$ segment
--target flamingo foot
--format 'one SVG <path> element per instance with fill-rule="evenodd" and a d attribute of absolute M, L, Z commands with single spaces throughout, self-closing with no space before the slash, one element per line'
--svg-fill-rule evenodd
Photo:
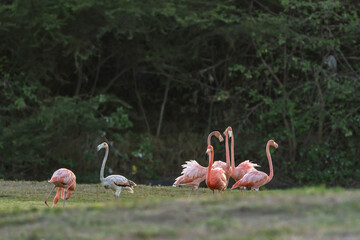
<path fill-rule="evenodd" d="M 190 192 L 188 196 L 188 198 L 190 198 L 194 190 L 194 187 L 192 187 Z"/>

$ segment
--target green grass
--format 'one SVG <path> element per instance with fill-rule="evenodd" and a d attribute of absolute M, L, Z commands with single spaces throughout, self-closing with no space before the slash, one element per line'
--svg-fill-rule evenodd
<path fill-rule="evenodd" d="M 131 194 L 126 191 L 122 192 L 118 202 L 114 201 L 111 191 L 107 191 L 98 184 L 79 184 L 63 210 L 61 200 L 55 208 L 47 208 L 43 202 L 52 186 L 46 182 L 0 181 L 0 239 L 210 239 L 348 239 L 360 239 L 360 190 L 347 190 L 340 188 L 312 187 L 283 190 L 266 190 L 258 192 L 248 192 L 244 194 L 239 191 L 228 190 L 223 194 L 213 195 L 209 190 L 204 188 L 200 189 L 199 194 L 188 199 L 189 188 L 178 188 L 140 185 L 135 187 L 135 193 Z"/>

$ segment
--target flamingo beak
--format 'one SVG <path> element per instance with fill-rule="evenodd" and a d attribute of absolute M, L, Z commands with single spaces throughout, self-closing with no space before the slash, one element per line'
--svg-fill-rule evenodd
<path fill-rule="evenodd" d="M 224 140 L 222 136 L 220 134 L 219 139 L 220 140 L 218 141 L 223 142 L 223 140 Z"/>
<path fill-rule="evenodd" d="M 208 148 L 207 151 L 205 153 L 205 160 L 207 160 L 208 155 L 210 151 Z"/>
<path fill-rule="evenodd" d="M 100 151 L 104 145 L 103 143 L 97 146 L 97 151 Z"/>
<path fill-rule="evenodd" d="M 49 206 L 46 199 L 44 202 L 49 208 Z"/>
<path fill-rule="evenodd" d="M 275 149 L 279 148 L 278 147 L 278 145 L 275 141 L 274 144 Z"/>
<path fill-rule="evenodd" d="M 229 135 L 229 138 L 233 137 L 232 136 L 232 131 L 228 131 Z"/>

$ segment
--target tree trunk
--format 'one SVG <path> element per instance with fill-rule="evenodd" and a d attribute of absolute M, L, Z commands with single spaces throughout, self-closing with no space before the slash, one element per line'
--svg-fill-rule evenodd
<path fill-rule="evenodd" d="M 82 60 L 80 60 L 78 69 L 77 70 L 78 79 L 77 84 L 75 91 L 74 96 L 77 96 L 80 92 L 82 80 Z"/>
<path fill-rule="evenodd" d="M 167 101 L 168 93 L 170 86 L 170 80 L 169 78 L 166 84 L 166 88 L 165 89 L 163 102 L 162 102 L 160 114 L 159 121 L 156 134 L 156 137 L 159 137 L 161 129 L 162 123 L 165 107 Z"/>
<path fill-rule="evenodd" d="M 145 109 L 144 109 L 140 93 L 139 93 L 137 85 L 137 80 L 134 69 L 133 71 L 133 75 L 135 87 L 135 93 L 138 100 L 138 102 L 141 112 L 143 116 L 144 120 L 147 130 L 148 133 L 150 133 L 150 128 L 146 115 Z"/>

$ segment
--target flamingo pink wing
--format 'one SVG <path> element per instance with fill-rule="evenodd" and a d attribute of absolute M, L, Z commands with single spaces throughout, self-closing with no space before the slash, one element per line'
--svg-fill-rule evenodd
<path fill-rule="evenodd" d="M 200 165 L 195 160 L 191 160 L 182 165 L 183 169 L 181 173 L 182 175 L 176 178 L 175 181 L 174 185 L 180 184 L 183 183 L 188 183 L 197 180 L 201 181 L 205 180 L 206 175 L 207 171 L 207 168 Z"/>
<path fill-rule="evenodd" d="M 215 161 L 213 164 L 213 168 L 212 166 L 213 169 L 218 168 L 225 169 L 226 167 L 226 162 L 225 162 L 218 160 L 219 161 Z"/>
<path fill-rule="evenodd" d="M 182 172 L 182 174 L 189 176 L 191 178 L 196 178 L 201 177 L 204 175 L 206 175 L 207 169 L 206 167 L 203 167 L 196 162 L 198 161 L 192 160 L 188 161 L 187 162 L 187 163 L 181 166 L 185 167 L 184 168 Z"/>
<path fill-rule="evenodd" d="M 244 177 L 237 182 L 236 182 L 232 188 L 240 187 L 242 186 L 251 187 L 255 186 L 261 182 L 265 180 L 266 180 L 267 176 L 264 172 L 258 171 L 253 171 L 244 175 Z"/>
<path fill-rule="evenodd" d="M 235 179 L 236 180 L 240 180 L 246 174 L 252 171 L 258 171 L 254 168 L 260 166 L 256 164 L 251 162 L 248 160 L 247 160 L 241 163 L 235 168 L 233 172 L 233 176 Z"/>
<path fill-rule="evenodd" d="M 252 169 L 256 167 L 260 167 L 261 166 L 248 160 L 244 161 L 237 166 L 245 165 L 243 166 L 246 167 L 248 169 Z"/>

